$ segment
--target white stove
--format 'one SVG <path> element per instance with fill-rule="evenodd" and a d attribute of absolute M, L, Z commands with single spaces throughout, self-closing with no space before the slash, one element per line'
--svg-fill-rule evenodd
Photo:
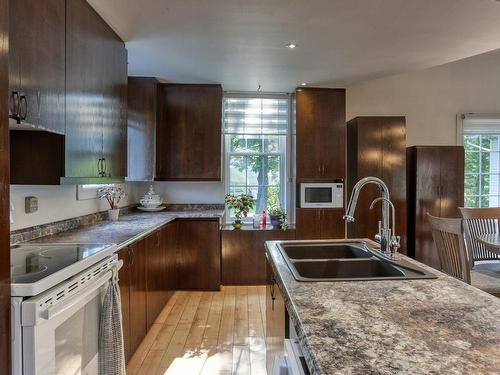
<path fill-rule="evenodd" d="M 98 351 L 99 323 L 102 299 L 111 279 L 118 271 L 122 264 L 116 257 L 117 246 L 113 244 L 24 244 L 11 248 L 12 355 L 13 375 L 50 375 L 77 374 L 87 375 L 96 374 L 98 370 Z"/>

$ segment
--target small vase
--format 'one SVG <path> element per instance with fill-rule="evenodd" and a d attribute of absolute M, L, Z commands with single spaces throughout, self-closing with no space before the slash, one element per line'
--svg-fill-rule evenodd
<path fill-rule="evenodd" d="M 280 229 L 281 227 L 280 217 L 278 216 L 270 216 L 270 220 L 271 224 L 274 229 Z"/>
<path fill-rule="evenodd" d="M 235 220 L 232 224 L 235 229 L 240 229 L 242 225 L 242 224 L 241 220 Z"/>
<path fill-rule="evenodd" d="M 116 208 L 118 209 L 112 209 L 108 210 L 108 216 L 110 221 L 117 221 L 119 217 L 119 215 L 120 209 Z"/>

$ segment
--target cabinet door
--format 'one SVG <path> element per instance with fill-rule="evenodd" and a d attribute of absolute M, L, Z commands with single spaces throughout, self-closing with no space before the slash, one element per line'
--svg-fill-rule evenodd
<path fill-rule="evenodd" d="M 182 220 L 178 222 L 178 243 L 176 269 L 176 283 L 177 289 L 219 290 L 221 277 L 220 270 L 221 258 L 219 222 L 214 220 Z"/>
<path fill-rule="evenodd" d="M 157 87 L 158 82 L 154 78 L 132 77 L 128 77 L 128 127 L 127 131 L 128 143 L 128 175 L 127 180 L 132 181 L 152 181 L 154 178 L 155 166 L 155 139 Z"/>
<path fill-rule="evenodd" d="M 162 291 L 163 278 L 165 275 L 164 262 L 164 258 L 162 253 L 162 249 L 160 245 L 161 237 L 161 232 L 158 230 L 151 234 L 145 238 L 146 254 L 146 269 L 147 291 L 147 305 L 146 309 L 147 313 L 147 326 L 149 330 L 156 318 L 163 308 Z"/>
<path fill-rule="evenodd" d="M 160 84 L 159 89 L 157 124 L 157 151 L 156 155 L 157 167 L 156 180 L 208 180 L 221 181 L 221 139 L 222 117 L 222 89 L 220 85 L 188 85 Z"/>
<path fill-rule="evenodd" d="M 146 248 L 144 240 L 140 240 L 131 245 L 130 248 L 132 259 L 131 258 L 130 277 L 130 352 L 134 353 L 145 336 L 147 331 L 147 322 L 146 309 L 147 303 L 146 264 Z"/>
<path fill-rule="evenodd" d="M 316 120 L 319 116 L 314 96 L 310 90 L 298 89 L 296 93 L 296 175 L 297 179 L 317 178 L 321 178 L 322 165 L 321 162 L 321 152 L 318 146 L 321 142 L 321 135 L 317 125 Z"/>
<path fill-rule="evenodd" d="M 113 177 L 125 177 L 127 174 L 127 121 L 126 117 L 127 73 L 127 52 L 123 43 L 110 29 L 106 29 L 103 39 L 105 47 L 102 54 L 105 58 L 105 64 L 106 74 L 102 77 L 104 103 L 103 113 L 108 114 L 103 117 L 103 153 L 105 172 L 106 176 Z"/>
<path fill-rule="evenodd" d="M 105 71 L 104 67 L 107 62 L 103 61 L 102 55 L 104 46 L 103 39 L 105 28 L 102 21 L 86 1 L 82 0 L 67 1 L 66 8 L 66 150 L 65 163 L 66 177 L 99 177 L 98 159 L 102 158 L 103 144 L 103 100 L 102 79 Z"/>
<path fill-rule="evenodd" d="M 440 185 L 440 152 L 439 148 L 431 147 L 416 147 L 416 182 L 415 221 L 415 234 L 414 251 L 415 259 L 433 267 L 439 268 L 439 261 L 437 251 L 433 240 L 430 226 L 427 217 L 427 213 L 436 216 L 441 216 Z"/>
<path fill-rule="evenodd" d="M 464 203 L 464 150 L 462 146 L 441 146 L 440 149 L 440 207 L 441 216 L 453 218 L 456 217 L 461 217 L 457 207 L 463 207 Z"/>
<path fill-rule="evenodd" d="M 11 91 L 16 90 L 21 91 L 26 97 L 27 102 L 26 115 L 26 123 L 60 133 L 65 133 L 65 0 L 55 0 L 34 1 L 27 0 L 11 0 L 10 5 L 10 20 L 17 20 L 10 23 L 10 49 Z"/>
<path fill-rule="evenodd" d="M 320 219 L 321 235 L 321 239 L 341 239 L 345 238 L 345 221 L 343 220 L 344 210 L 342 209 L 321 209 Z"/>
<path fill-rule="evenodd" d="M 286 317 L 284 301 L 279 288 L 276 283 L 272 274 L 271 268 L 267 260 L 266 266 L 268 275 L 270 274 L 266 288 L 266 366 L 268 374 L 272 374 L 274 359 L 278 356 L 284 355 L 285 323 L 285 317 Z"/>
<path fill-rule="evenodd" d="M 345 89 L 329 89 L 327 90 L 322 90 L 318 97 L 318 106 L 321 110 L 321 115 L 317 119 L 317 125 L 319 129 L 320 137 L 319 142 L 315 147 L 320 149 L 321 157 L 321 178 L 330 179 L 345 179 L 345 132 L 346 128 L 345 109 Z"/>
<path fill-rule="evenodd" d="M 296 91 L 296 125 L 297 129 L 296 150 L 296 169 L 297 179 L 345 179 L 345 89 L 321 89 L 313 88 L 305 89 L 301 88 Z"/>
<path fill-rule="evenodd" d="M 165 264 L 162 282 L 162 288 L 164 296 L 164 304 L 166 304 L 175 291 L 176 285 L 176 265 L 177 243 L 177 220 L 168 224 L 162 231 L 162 248 Z"/>
<path fill-rule="evenodd" d="M 296 238 L 300 240 L 307 239 L 321 239 L 321 209 L 301 208 L 297 208 L 296 213 Z"/>
<path fill-rule="evenodd" d="M 125 360 L 127 363 L 132 354 L 130 348 L 130 278 L 130 253 L 128 248 L 123 248 L 118 253 L 118 258 L 124 262 L 119 272 L 119 283 L 121 298 L 121 306 L 122 318 L 123 334 L 124 346 Z"/>

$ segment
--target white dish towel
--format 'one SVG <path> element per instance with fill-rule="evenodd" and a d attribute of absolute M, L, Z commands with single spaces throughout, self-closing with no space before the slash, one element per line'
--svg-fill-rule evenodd
<path fill-rule="evenodd" d="M 118 269 L 113 269 L 113 276 L 108 285 L 103 301 L 99 332 L 99 375 L 125 375 L 125 363 L 122 325 L 121 304 L 120 292 L 118 282 Z"/>

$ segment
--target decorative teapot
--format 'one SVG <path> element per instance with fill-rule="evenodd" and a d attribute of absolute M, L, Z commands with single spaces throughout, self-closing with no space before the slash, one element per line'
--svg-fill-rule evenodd
<path fill-rule="evenodd" d="M 158 207 L 162 204 L 162 200 L 160 196 L 156 194 L 154 190 L 153 185 L 150 185 L 148 192 L 147 191 L 141 200 L 140 199 L 140 203 L 143 207 L 150 208 L 154 208 Z"/>

